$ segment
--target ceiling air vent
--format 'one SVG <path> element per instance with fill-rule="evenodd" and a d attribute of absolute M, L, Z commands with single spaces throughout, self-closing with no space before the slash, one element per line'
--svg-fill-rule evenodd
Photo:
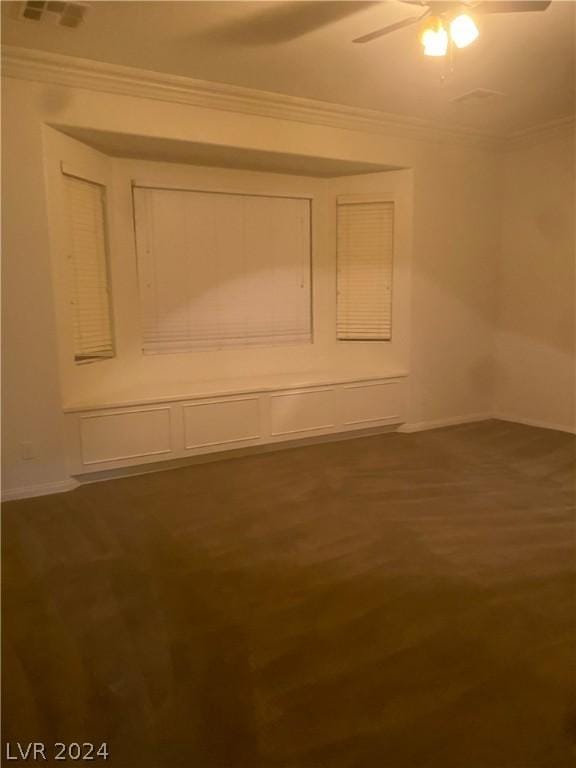
<path fill-rule="evenodd" d="M 481 88 L 477 88 L 452 99 L 453 102 L 458 103 L 462 103 L 486 101 L 498 97 L 505 95 L 501 92 L 493 90 Z"/>
<path fill-rule="evenodd" d="M 54 25 L 58 25 L 70 28 L 77 28 L 82 22 L 89 7 L 85 3 L 43 0 L 29 0 L 22 4 L 20 17 L 25 19 L 50 23 Z"/>

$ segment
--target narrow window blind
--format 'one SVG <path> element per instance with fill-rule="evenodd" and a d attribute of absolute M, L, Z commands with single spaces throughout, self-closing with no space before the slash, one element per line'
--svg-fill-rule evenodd
<path fill-rule="evenodd" d="M 342 340 L 391 340 L 394 209 L 394 202 L 366 202 L 338 203 L 337 210 L 337 339 Z"/>
<path fill-rule="evenodd" d="M 65 187 L 69 233 L 68 263 L 69 293 L 72 312 L 74 357 L 76 362 L 85 362 L 114 356 L 114 349 L 111 317 L 107 257 L 105 215 L 105 189 L 99 184 L 64 175 L 63 179 Z"/>
<path fill-rule="evenodd" d="M 134 197 L 137 252 L 144 352 L 155 353 L 254 345 L 311 343 L 310 219 L 310 201 L 303 199 L 134 187 Z"/>

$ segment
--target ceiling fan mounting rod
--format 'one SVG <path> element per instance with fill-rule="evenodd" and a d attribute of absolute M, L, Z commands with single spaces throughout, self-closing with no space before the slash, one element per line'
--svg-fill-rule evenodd
<path fill-rule="evenodd" d="M 438 16 L 442 16 L 446 14 L 457 14 L 457 13 L 471 10 L 470 6 L 464 3 L 438 0 L 427 3 L 425 4 L 429 7 L 432 14 Z"/>

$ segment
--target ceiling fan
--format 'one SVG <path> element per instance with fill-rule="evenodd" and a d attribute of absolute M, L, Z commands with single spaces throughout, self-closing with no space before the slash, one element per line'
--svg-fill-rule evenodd
<path fill-rule="evenodd" d="M 426 20 L 423 26 L 421 37 L 425 55 L 432 56 L 443 56 L 447 53 L 449 39 L 459 48 L 463 48 L 471 44 L 480 34 L 473 17 L 467 11 L 472 11 L 476 14 L 535 12 L 546 11 L 552 0 L 483 0 L 479 2 L 440 0 L 398 0 L 405 4 L 420 6 L 426 9 L 420 16 L 407 18 L 354 39 L 354 43 L 365 43 Z"/>

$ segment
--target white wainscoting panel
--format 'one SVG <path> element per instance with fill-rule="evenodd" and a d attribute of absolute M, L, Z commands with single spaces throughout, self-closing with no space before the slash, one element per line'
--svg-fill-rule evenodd
<path fill-rule="evenodd" d="M 341 390 L 341 412 L 343 426 L 361 428 L 370 424 L 387 420 L 393 420 L 400 421 L 403 416 L 404 385 L 397 382 L 383 383 L 363 383 L 351 385 L 345 385 Z"/>
<path fill-rule="evenodd" d="M 285 393 L 270 395 L 270 431 L 272 436 L 296 435 L 301 433 L 332 429 L 335 425 L 335 389 L 329 388 L 306 391 Z"/>
<path fill-rule="evenodd" d="M 89 407 L 85 405 L 67 413 L 68 459 L 72 476 L 91 475 L 112 470 L 228 450 L 343 433 L 388 426 L 403 421 L 406 386 L 405 375 L 373 378 L 340 380 L 333 378 L 325 382 L 270 389 L 232 391 L 159 401 Z"/>
<path fill-rule="evenodd" d="M 80 417 L 82 465 L 88 465 L 105 463 L 129 459 L 133 459 L 172 453 L 170 408 L 162 407 L 112 413 L 98 414 Z"/>
<path fill-rule="evenodd" d="M 193 449 L 258 439 L 261 435 L 259 397 L 224 400 L 201 401 L 183 406 L 184 428 L 184 449 Z"/>

